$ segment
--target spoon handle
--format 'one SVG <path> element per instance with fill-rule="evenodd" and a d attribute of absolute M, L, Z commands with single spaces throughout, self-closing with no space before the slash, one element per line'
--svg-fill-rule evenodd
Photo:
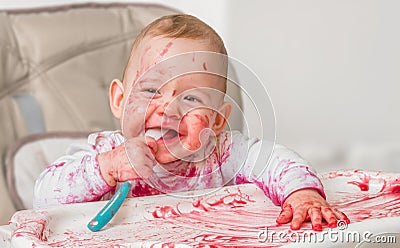
<path fill-rule="evenodd" d="M 90 230 L 95 232 L 101 230 L 113 217 L 117 212 L 121 206 L 129 191 L 131 187 L 131 182 L 127 181 L 121 184 L 121 186 L 114 195 L 108 202 L 98 213 L 88 224 L 87 226 Z"/>

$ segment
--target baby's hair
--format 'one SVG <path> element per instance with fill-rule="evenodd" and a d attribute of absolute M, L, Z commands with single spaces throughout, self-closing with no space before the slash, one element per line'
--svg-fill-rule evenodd
<path fill-rule="evenodd" d="M 152 37 L 179 38 L 183 38 L 208 41 L 209 45 L 215 52 L 227 55 L 227 52 L 223 41 L 214 29 L 199 19 L 191 15 L 185 14 L 175 14 L 173 15 L 164 16 L 154 21 L 144 28 L 139 34 L 133 44 L 129 60 L 125 69 L 124 76 L 125 77 L 129 66 L 136 50 L 144 39 L 147 37 Z"/>
<path fill-rule="evenodd" d="M 143 29 L 134 42 L 132 50 L 135 50 L 142 40 L 147 36 L 152 37 L 156 37 L 158 36 L 170 38 L 185 38 L 197 40 L 208 40 L 210 45 L 215 48 L 215 52 L 218 52 L 226 55 L 227 51 L 221 38 L 214 29 L 202 21 L 195 17 L 187 14 L 177 14 L 173 15 L 164 16 L 150 23 L 147 27 Z"/>

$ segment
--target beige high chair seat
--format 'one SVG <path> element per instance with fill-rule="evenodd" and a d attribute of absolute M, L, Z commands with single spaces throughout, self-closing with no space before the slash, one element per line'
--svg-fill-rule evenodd
<path fill-rule="evenodd" d="M 0 225 L 5 224 L 16 210 L 32 207 L 33 186 L 38 175 L 48 164 L 64 153 L 67 146 L 73 142 L 86 142 L 87 133 L 102 130 L 116 130 L 118 126 L 109 109 L 108 98 L 108 87 L 112 79 L 121 78 L 133 41 L 140 30 L 158 17 L 180 12 L 168 7 L 150 4 L 80 4 L 36 9 L 12 10 L 0 10 L 0 148 L 0 193 L 2 201 L 0 215 Z M 235 98 L 240 99 L 238 89 L 228 89 L 228 93 Z"/>

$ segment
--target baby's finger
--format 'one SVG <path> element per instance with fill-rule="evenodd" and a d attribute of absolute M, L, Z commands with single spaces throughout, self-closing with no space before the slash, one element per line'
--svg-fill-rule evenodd
<path fill-rule="evenodd" d="M 342 212 L 335 208 L 332 208 L 332 210 L 337 218 L 337 219 L 342 220 L 346 222 L 348 224 L 350 223 L 350 219 Z"/>
<path fill-rule="evenodd" d="M 277 219 L 276 220 L 277 223 L 280 224 L 284 224 L 289 223 L 293 216 L 293 212 L 291 206 L 292 205 L 286 205 L 288 206 L 284 206 Z"/>
<path fill-rule="evenodd" d="M 156 165 L 156 161 L 155 161 L 154 157 L 149 157 L 152 155 L 149 155 L 145 157 L 143 166 L 147 168 L 152 171 L 154 166 Z"/>
<path fill-rule="evenodd" d="M 291 224 L 291 229 L 294 230 L 299 230 L 301 225 L 305 220 L 307 215 L 307 211 L 305 207 L 300 206 L 294 210 L 293 218 Z"/>
<path fill-rule="evenodd" d="M 145 179 L 149 178 L 153 172 L 153 170 L 146 166 L 144 167 L 143 167 L 140 174 L 140 178 Z"/>
<path fill-rule="evenodd" d="M 145 165 L 149 162 L 146 161 L 150 160 L 144 155 L 141 156 L 139 155 L 136 156 L 131 158 L 129 166 L 127 169 L 130 173 L 132 175 L 137 175 L 140 179 L 144 173 L 144 169 L 148 170 L 147 166 Z M 138 149 L 140 152 L 142 152 L 141 149 Z"/>
<path fill-rule="evenodd" d="M 138 174 L 139 178 L 147 179 L 152 173 L 153 172 L 153 168 L 154 160 L 148 159 L 150 158 L 143 157 L 140 161 L 139 163 L 139 160 L 137 166 L 134 166 L 135 172 Z"/>
<path fill-rule="evenodd" d="M 154 154 L 156 153 L 158 148 L 156 140 L 152 137 L 148 136 L 145 136 L 147 147 L 150 148 L 151 152 Z"/>
<path fill-rule="evenodd" d="M 326 207 L 322 206 L 321 209 L 321 211 L 322 215 L 328 224 L 328 227 L 331 228 L 335 228 L 337 225 L 337 219 L 335 214 L 330 207 Z"/>
<path fill-rule="evenodd" d="M 312 207 L 308 209 L 308 214 L 310 217 L 312 225 L 312 229 L 315 231 L 322 231 L 322 215 L 321 211 L 319 207 Z"/>
<path fill-rule="evenodd" d="M 133 169 L 127 170 L 123 170 L 121 169 L 118 176 L 118 180 L 119 182 L 123 182 L 125 181 L 134 179 L 139 178 L 139 176 L 136 172 L 136 171 L 131 170 Z"/>

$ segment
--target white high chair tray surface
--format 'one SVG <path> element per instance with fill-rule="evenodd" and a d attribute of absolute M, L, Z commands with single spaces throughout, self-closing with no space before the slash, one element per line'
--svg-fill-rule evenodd
<path fill-rule="evenodd" d="M 351 247 L 363 240 L 363 235 L 369 238 L 384 232 L 400 233 L 400 174 L 354 170 L 329 172 L 321 176 L 329 202 L 347 214 L 351 221 L 349 225 L 338 222 L 338 228 L 330 229 L 324 224 L 324 230 L 316 235 L 312 232 L 310 223 L 304 223 L 300 231 L 290 231 L 289 224 L 279 225 L 274 221 L 280 212 L 280 207 L 274 205 L 257 186 L 250 184 L 228 186 L 201 196 L 199 191 L 184 193 L 193 197 L 176 197 L 164 195 L 126 199 L 122 207 L 108 225 L 98 232 L 92 232 L 85 226 L 106 202 L 97 202 L 74 204 L 42 210 L 26 210 L 15 213 L 8 226 L 0 226 L 0 247 L 177 247 L 262 247 L 287 245 L 298 247 L 299 245 L 338 246 L 342 247 L 347 244 Z M 394 241 L 400 242 L 398 234 L 394 234 Z M 338 234 L 333 239 L 329 236 L 329 232 Z M 302 238 L 311 236 L 313 239 Z M 357 234 L 361 240 L 357 240 Z M 349 240 L 349 236 L 355 237 Z"/>

